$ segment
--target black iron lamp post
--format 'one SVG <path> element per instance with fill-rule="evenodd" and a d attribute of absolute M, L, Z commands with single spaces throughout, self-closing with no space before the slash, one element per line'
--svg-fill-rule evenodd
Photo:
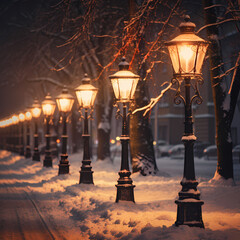
<path fill-rule="evenodd" d="M 30 111 L 28 111 L 25 113 L 26 125 L 26 142 L 25 157 L 27 158 L 31 158 L 31 154 L 30 139 L 30 124 L 32 117 L 32 115 Z"/>
<path fill-rule="evenodd" d="M 42 103 L 42 110 L 46 120 L 46 131 L 45 135 L 46 141 L 45 153 L 45 157 L 43 162 L 43 166 L 46 167 L 52 167 L 52 158 L 50 144 L 51 139 L 50 130 L 50 122 L 51 118 L 53 115 L 55 110 L 56 104 L 52 99 L 52 98 L 49 93 L 48 93 L 45 99 Z"/>
<path fill-rule="evenodd" d="M 61 138 L 62 140 L 62 151 L 61 158 L 59 164 L 59 170 L 58 174 L 68 174 L 69 172 L 69 164 L 67 150 L 67 141 L 68 137 L 67 132 L 67 116 L 70 111 L 71 111 L 74 101 L 74 97 L 70 94 L 69 94 L 67 89 L 65 87 L 62 91 L 62 94 L 58 95 L 56 99 L 57 105 L 59 110 L 62 115 L 62 119 L 63 129 Z"/>
<path fill-rule="evenodd" d="M 135 74 L 128 70 L 129 68 L 129 64 L 124 57 L 119 65 L 119 71 L 114 74 L 110 76 L 110 78 L 113 88 L 115 96 L 117 102 L 121 102 L 123 106 L 123 115 L 120 114 L 120 110 L 118 106 L 118 112 L 117 110 L 118 116 L 122 116 L 122 134 L 120 139 L 121 141 L 122 149 L 121 164 L 121 168 L 119 172 L 119 177 L 117 186 L 117 191 L 116 202 L 123 201 L 130 201 L 134 202 L 134 193 L 133 188 L 136 186 L 132 184 L 132 180 L 130 177 L 131 173 L 129 170 L 128 147 L 129 145 L 129 131 L 128 118 L 131 111 L 127 112 L 127 106 L 129 102 L 133 100 L 134 95 L 139 78 L 139 76 Z"/>
<path fill-rule="evenodd" d="M 177 85 L 177 89 L 174 101 L 177 104 L 184 103 L 185 107 L 185 112 L 184 133 L 182 138 L 185 148 L 184 167 L 183 178 L 181 182 L 182 189 L 179 193 L 179 199 L 174 202 L 177 204 L 177 219 L 175 223 L 176 226 L 183 225 L 198 227 L 204 227 L 202 216 L 202 206 L 204 203 L 200 198 L 200 193 L 197 189 L 198 182 L 196 181 L 194 163 L 194 151 L 193 147 L 197 137 L 194 134 L 193 127 L 192 104 L 194 100 L 198 104 L 202 104 L 202 97 L 201 97 L 198 89 L 198 85 L 203 83 L 201 69 L 208 45 L 208 42 L 199 37 L 194 33 L 195 25 L 194 23 L 190 22 L 190 16 L 185 16 L 185 21 L 179 25 L 180 33 L 176 38 L 166 43 L 167 48 L 168 48 L 174 71 L 172 83 Z M 185 97 L 181 95 L 181 83 L 184 84 L 185 92 Z M 193 89 L 193 93 L 191 96 L 191 89 Z"/>
<path fill-rule="evenodd" d="M 82 80 L 82 84 L 75 89 L 76 94 L 78 102 L 80 107 L 80 112 L 83 108 L 84 110 L 84 116 L 82 117 L 84 120 L 84 129 L 82 137 L 83 137 L 84 144 L 84 148 L 82 164 L 80 172 L 80 177 L 79 184 L 83 183 L 88 184 L 93 184 L 93 173 L 91 165 L 90 153 L 90 149 L 89 145 L 90 135 L 88 131 L 88 118 L 92 118 L 93 108 L 98 89 L 94 87 L 94 86 L 90 84 L 90 79 L 86 73 L 84 77 Z M 88 110 L 90 110 L 90 114 L 88 116 Z"/>
<path fill-rule="evenodd" d="M 39 100 L 35 99 L 33 104 L 31 108 L 32 117 L 34 118 L 34 150 L 32 158 L 33 161 L 40 161 L 40 155 L 38 147 L 38 120 L 41 114 L 41 106 L 38 101 Z"/>
<path fill-rule="evenodd" d="M 11 151 L 16 152 L 18 152 L 19 138 L 19 129 L 18 127 L 19 119 L 17 115 L 13 115 L 12 118 L 13 127 L 12 132 L 11 148 Z"/>
<path fill-rule="evenodd" d="M 19 124 L 20 129 L 19 132 L 20 132 L 19 139 L 20 144 L 19 147 L 19 154 L 22 156 L 24 156 L 24 127 L 25 115 L 22 113 L 20 113 L 18 117 L 19 117 L 20 126 Z"/>

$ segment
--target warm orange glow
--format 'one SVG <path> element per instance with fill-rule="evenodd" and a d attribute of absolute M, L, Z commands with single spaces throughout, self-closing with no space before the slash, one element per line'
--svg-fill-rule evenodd
<path fill-rule="evenodd" d="M 42 106 L 43 114 L 46 116 L 51 116 L 53 115 L 55 110 L 56 104 L 52 99 L 49 93 L 45 98 L 46 99 L 42 102 Z"/>
<path fill-rule="evenodd" d="M 25 114 L 25 116 L 26 120 L 30 121 L 32 119 L 32 115 L 30 111 L 27 111 Z"/>
<path fill-rule="evenodd" d="M 84 108 L 91 108 L 93 106 L 96 96 L 97 92 L 96 91 L 88 90 L 84 90 L 80 91 L 77 91 L 76 94 L 78 101 L 80 106 Z"/>
<path fill-rule="evenodd" d="M 62 99 L 56 99 L 57 105 L 59 109 L 60 112 L 70 112 L 72 108 L 74 101 L 74 99 L 69 99 L 66 98 Z"/>
<path fill-rule="evenodd" d="M 18 116 L 14 115 L 13 114 L 12 119 L 13 124 L 17 124 L 19 121 L 19 120 Z"/>
<path fill-rule="evenodd" d="M 56 143 L 60 143 L 60 139 L 56 139 Z"/>
<path fill-rule="evenodd" d="M 66 113 L 71 111 L 74 101 L 74 97 L 69 93 L 68 92 L 67 88 L 65 87 L 62 91 L 62 93 L 56 97 L 56 100 L 58 108 L 60 112 L 64 112 Z"/>
<path fill-rule="evenodd" d="M 94 104 L 98 89 L 94 87 L 94 86 L 90 84 L 90 77 L 89 79 L 86 73 L 84 77 L 82 80 L 82 84 L 78 86 L 75 90 L 78 102 L 80 106 L 81 107 L 86 109 L 88 108 L 92 108 Z"/>
<path fill-rule="evenodd" d="M 156 145 L 156 141 L 153 141 L 153 145 L 155 146 Z"/>
<path fill-rule="evenodd" d="M 200 75 L 203 62 L 206 52 L 208 45 L 208 43 L 193 33 L 183 33 L 185 34 L 181 34 L 172 40 L 167 43 L 166 44 L 168 48 L 173 67 L 174 71 L 176 75 L 187 75 L 191 76 Z"/>
<path fill-rule="evenodd" d="M 38 118 L 40 116 L 41 112 L 41 108 L 36 107 L 31 109 L 32 115 L 34 118 Z"/>
<path fill-rule="evenodd" d="M 121 70 L 110 76 L 111 81 L 116 99 L 121 102 L 127 102 L 133 99 L 134 95 L 137 85 L 139 78 L 139 77 L 140 76 L 136 75 L 130 71 L 126 70 Z"/>
<path fill-rule="evenodd" d="M 44 115 L 49 116 L 53 115 L 55 109 L 55 105 L 54 105 L 47 103 L 48 104 L 44 104 L 43 103 L 42 108 Z"/>
<path fill-rule="evenodd" d="M 115 140 L 113 139 L 111 139 L 110 142 L 111 144 L 115 144 Z"/>
<path fill-rule="evenodd" d="M 19 121 L 21 122 L 25 121 L 25 115 L 22 113 L 20 113 L 19 116 Z"/>

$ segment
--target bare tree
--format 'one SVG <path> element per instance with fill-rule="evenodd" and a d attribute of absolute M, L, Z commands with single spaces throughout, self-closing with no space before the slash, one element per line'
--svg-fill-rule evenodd
<path fill-rule="evenodd" d="M 209 49 L 209 55 L 211 70 L 211 76 L 212 90 L 215 109 L 216 137 L 216 141 L 218 157 L 217 172 L 218 174 L 226 179 L 233 178 L 232 142 L 231 133 L 231 126 L 236 105 L 236 104 L 240 89 L 240 83 L 239 79 L 240 75 L 239 56 L 234 60 L 236 61 L 233 67 L 230 71 L 225 69 L 222 54 L 222 48 L 220 38 L 220 25 L 232 21 L 239 32 L 238 23 L 233 21 L 239 20 L 239 14 L 236 15 L 238 9 L 231 2 L 227 5 L 225 1 L 221 1 L 221 4 L 217 4 L 215 0 L 205 0 L 204 4 L 206 28 L 209 39 L 211 43 Z M 227 80 L 228 82 L 227 76 L 231 71 L 234 72 L 232 79 L 232 83 L 233 85 L 232 90 L 228 95 Z M 228 17 L 227 12 L 230 12 L 231 17 Z M 219 8 L 223 8 L 221 12 Z"/>

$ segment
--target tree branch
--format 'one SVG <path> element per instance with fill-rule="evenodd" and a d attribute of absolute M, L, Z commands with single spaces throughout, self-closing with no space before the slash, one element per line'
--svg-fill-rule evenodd
<path fill-rule="evenodd" d="M 163 85 L 168 83 L 169 84 L 166 88 L 162 90 L 159 96 L 155 98 L 151 98 L 150 103 L 147 105 L 141 108 L 135 109 L 132 113 L 132 114 L 136 114 L 134 113 L 145 110 L 144 114 L 143 115 L 143 116 L 147 116 L 146 115 L 158 102 L 162 97 L 164 94 L 166 92 L 171 88 L 172 84 L 173 83 L 170 83 L 166 82 L 162 84 L 163 87 Z"/>

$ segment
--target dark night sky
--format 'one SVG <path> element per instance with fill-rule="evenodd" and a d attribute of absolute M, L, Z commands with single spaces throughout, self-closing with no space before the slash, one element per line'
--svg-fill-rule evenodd
<path fill-rule="evenodd" d="M 10 115 L 16 111 L 25 109 L 26 105 L 31 104 L 32 99 L 29 99 L 28 90 L 30 84 L 25 81 L 28 77 L 33 75 L 35 69 L 31 66 L 35 63 L 31 57 L 35 55 L 34 45 L 37 41 L 33 31 L 39 18 L 41 14 L 49 8 L 48 4 L 54 1 L 32 0 L 0 0 L 0 50 L 1 54 L 0 67 L 0 103 L 1 101 L 0 110 L 0 118 Z"/>

